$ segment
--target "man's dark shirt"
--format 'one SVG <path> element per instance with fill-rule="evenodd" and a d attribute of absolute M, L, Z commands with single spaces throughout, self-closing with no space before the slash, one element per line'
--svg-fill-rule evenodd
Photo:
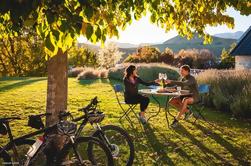
<path fill-rule="evenodd" d="M 187 90 L 191 91 L 189 92 L 192 93 L 192 97 L 194 98 L 194 102 L 200 101 L 199 100 L 199 95 L 197 82 L 195 78 L 191 75 L 190 74 L 188 75 L 185 77 L 184 77 L 179 81 L 171 81 L 171 84 L 179 86 L 183 87 L 182 88 L 182 89 Z"/>

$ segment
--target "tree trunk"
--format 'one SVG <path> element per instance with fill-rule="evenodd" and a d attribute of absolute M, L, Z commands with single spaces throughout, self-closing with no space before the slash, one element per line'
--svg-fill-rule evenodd
<path fill-rule="evenodd" d="M 67 108 L 67 89 L 68 85 L 67 72 L 67 56 L 66 51 L 64 54 L 61 49 L 59 49 L 58 53 L 48 61 L 48 74 L 47 95 L 47 101 L 46 112 L 48 113 L 52 113 L 52 115 L 47 117 L 46 122 L 46 126 L 49 126 L 54 124 L 58 122 L 58 115 L 60 111 L 65 111 Z M 52 162 L 57 150 L 61 149 L 62 145 L 64 144 L 64 140 L 61 136 L 57 136 L 52 142 L 47 152 L 47 165 L 51 165 Z"/>

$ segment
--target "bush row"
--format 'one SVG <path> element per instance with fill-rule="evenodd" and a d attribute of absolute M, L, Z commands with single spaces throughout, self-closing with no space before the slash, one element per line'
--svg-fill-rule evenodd
<path fill-rule="evenodd" d="M 210 94 L 208 97 L 209 102 L 208 105 L 212 106 L 220 111 L 231 113 L 235 117 L 247 118 L 251 118 L 251 70 L 208 70 L 201 73 L 197 76 L 198 83 L 206 83 L 211 86 L 210 90 Z"/>
<path fill-rule="evenodd" d="M 170 79 L 175 79 L 175 80 L 179 78 L 179 75 L 175 68 L 172 67 L 164 64 L 160 64 L 156 63 L 146 64 L 142 63 L 140 64 L 134 64 L 137 66 L 138 74 L 142 79 L 146 81 L 150 81 L 154 80 L 158 78 L 158 73 L 166 73 L 169 80 Z M 130 63 L 126 63 L 128 64 L 123 64 L 121 65 L 110 69 L 108 73 L 108 77 L 111 79 L 119 80 L 123 80 L 124 72 L 126 67 L 130 65 Z"/>

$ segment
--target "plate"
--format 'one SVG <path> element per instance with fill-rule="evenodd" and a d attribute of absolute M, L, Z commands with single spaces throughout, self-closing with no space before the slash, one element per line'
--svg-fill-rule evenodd
<path fill-rule="evenodd" d="M 157 93 L 172 93 L 177 92 L 177 90 L 173 88 L 167 88 L 169 89 L 165 88 L 163 89 L 161 89 L 157 90 Z"/>

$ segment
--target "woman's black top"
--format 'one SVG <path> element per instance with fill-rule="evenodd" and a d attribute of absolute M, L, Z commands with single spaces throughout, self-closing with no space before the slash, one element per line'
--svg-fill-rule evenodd
<path fill-rule="evenodd" d="M 145 85 L 146 86 L 154 85 L 158 85 L 157 83 L 153 82 L 146 82 L 139 78 L 140 77 L 135 77 L 135 83 L 133 83 L 128 79 L 130 78 L 124 78 L 125 92 L 124 91 L 125 100 L 132 98 L 133 98 L 138 95 L 138 85 L 141 84 Z"/>

